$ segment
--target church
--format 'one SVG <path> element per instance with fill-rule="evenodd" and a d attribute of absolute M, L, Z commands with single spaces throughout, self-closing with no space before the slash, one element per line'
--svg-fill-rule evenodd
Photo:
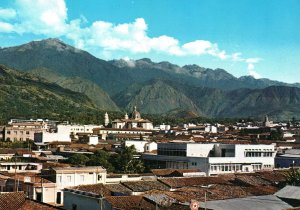
<path fill-rule="evenodd" d="M 128 117 L 128 114 L 126 113 L 123 119 L 116 119 L 111 122 L 112 126 L 112 128 L 119 129 L 141 129 L 152 130 L 153 128 L 153 123 L 147 119 L 142 119 L 140 112 L 138 112 L 136 107 L 135 105 L 134 109 L 130 115 Z M 109 118 L 107 112 L 105 115 L 105 126 L 107 126 L 109 122 Z"/>

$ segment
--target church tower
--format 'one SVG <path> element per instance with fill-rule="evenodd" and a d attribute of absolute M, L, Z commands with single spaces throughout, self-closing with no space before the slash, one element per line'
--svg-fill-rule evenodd
<path fill-rule="evenodd" d="M 107 111 L 104 116 L 104 125 L 107 126 L 108 126 L 109 122 L 109 117 Z"/>
<path fill-rule="evenodd" d="M 128 120 L 129 118 L 127 112 L 124 117 L 124 119 Z"/>

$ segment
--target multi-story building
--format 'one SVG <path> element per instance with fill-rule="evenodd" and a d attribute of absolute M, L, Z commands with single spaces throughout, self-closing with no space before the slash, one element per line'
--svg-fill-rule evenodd
<path fill-rule="evenodd" d="M 159 143 L 158 148 L 157 155 L 151 154 L 144 154 L 143 159 L 153 168 L 193 169 L 199 169 L 209 175 L 239 172 L 250 172 L 262 170 L 269 170 L 274 168 L 274 160 L 276 153 L 273 145 L 227 144 L 211 143 L 207 144 L 193 143 Z"/>
<path fill-rule="evenodd" d="M 73 186 L 92 184 L 105 183 L 106 181 L 106 169 L 105 169 L 100 166 L 96 166 L 94 167 L 59 167 L 42 170 L 42 176 L 52 182 L 56 184 L 56 191 L 54 199 L 55 202 L 59 203 L 63 203 L 63 189 L 67 187 L 75 187 Z"/>
<path fill-rule="evenodd" d="M 40 173 L 42 168 L 42 164 L 40 163 L 35 163 L 17 162 L 0 162 L 0 170 L 1 172 L 16 173 L 30 173 L 28 172 L 35 173 Z"/>
<path fill-rule="evenodd" d="M 5 126 L 4 137 L 6 140 L 15 141 L 19 141 L 34 140 L 34 135 L 35 133 L 44 132 L 48 130 L 49 130 L 49 126 L 47 122 L 42 120 L 40 121 L 34 120 L 21 122 L 23 121 L 19 121 L 13 120 L 15 121 L 10 121 L 6 127 Z"/>

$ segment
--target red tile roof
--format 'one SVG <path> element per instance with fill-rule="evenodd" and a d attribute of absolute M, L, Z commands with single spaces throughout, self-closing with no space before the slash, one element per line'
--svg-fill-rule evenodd
<path fill-rule="evenodd" d="M 188 186 L 198 186 L 214 184 L 224 184 L 229 182 L 224 179 L 223 179 L 220 177 L 185 177 L 183 178 L 163 178 L 159 179 L 161 182 L 171 187 L 172 188 L 178 188 Z"/>
<path fill-rule="evenodd" d="M 156 206 L 143 198 L 142 196 L 109 196 L 104 199 L 115 209 L 122 210 L 144 209 L 142 210 L 155 210 L 156 208 Z"/>
<path fill-rule="evenodd" d="M 59 207 L 55 207 L 51 205 L 32 200 L 26 198 L 24 192 L 11 192 L 7 193 L 0 193 L 0 210 L 48 210 L 63 209 Z"/>

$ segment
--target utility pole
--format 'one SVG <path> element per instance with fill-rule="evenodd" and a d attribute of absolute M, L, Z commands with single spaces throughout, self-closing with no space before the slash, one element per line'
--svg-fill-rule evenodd
<path fill-rule="evenodd" d="M 16 172 L 17 168 L 16 163 L 16 155 L 14 159 L 15 161 L 15 167 L 14 180 L 14 191 L 18 191 L 16 189 L 16 183 L 17 185 L 16 180 Z"/>

